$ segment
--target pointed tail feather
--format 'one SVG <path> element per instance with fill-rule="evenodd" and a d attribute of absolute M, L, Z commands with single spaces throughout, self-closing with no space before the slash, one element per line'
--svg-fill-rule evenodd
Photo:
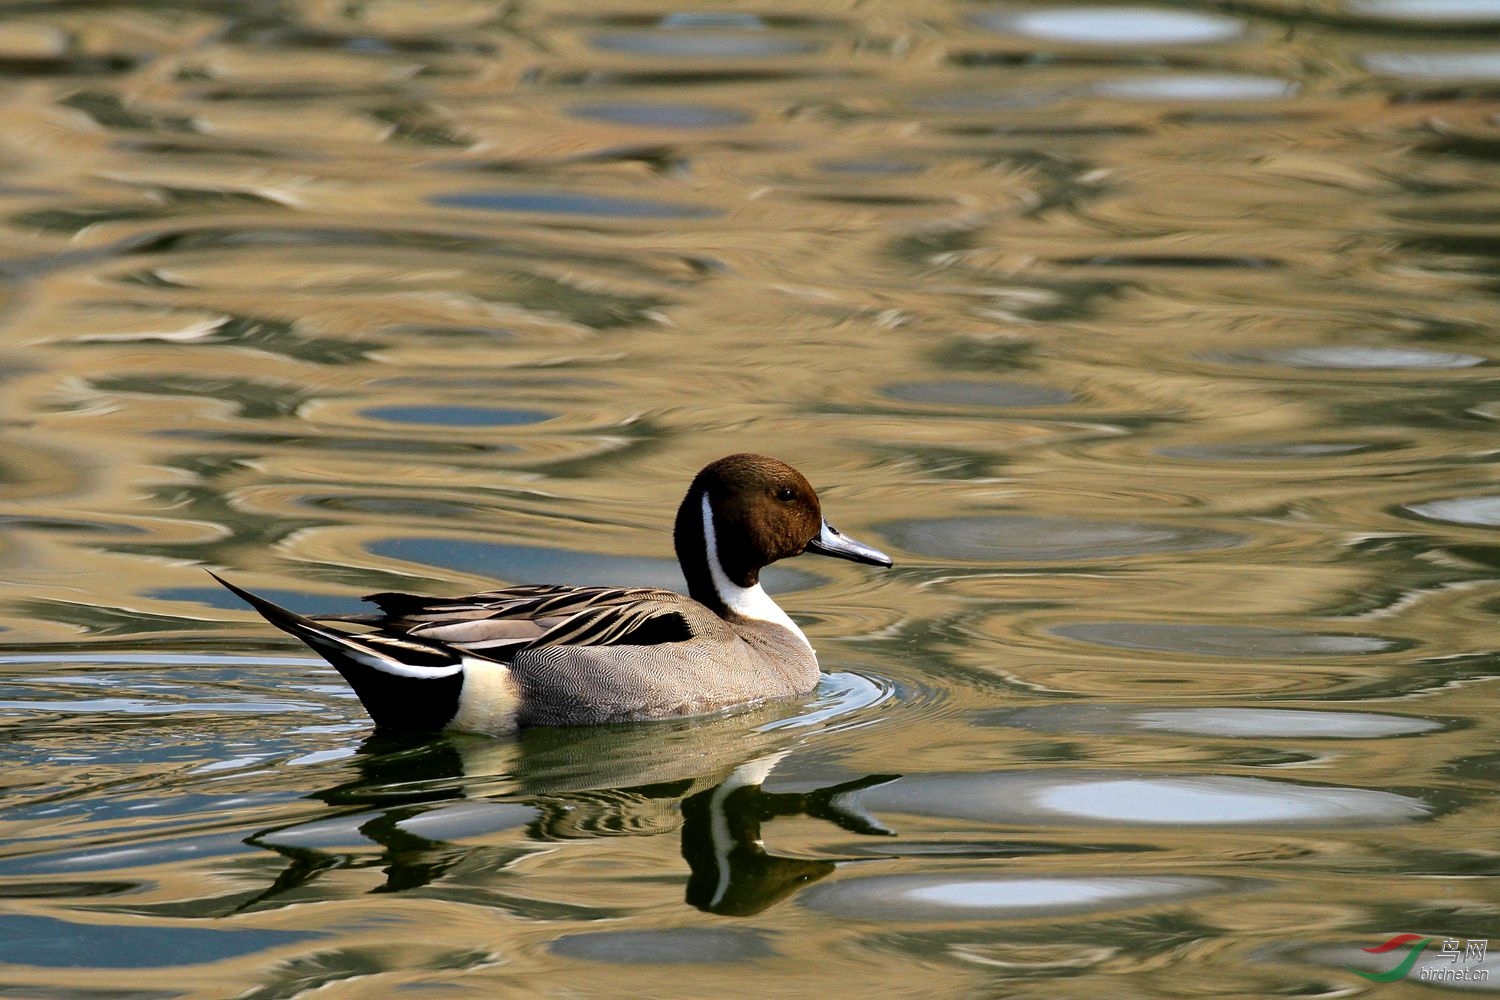
<path fill-rule="evenodd" d="M 420 640 L 370 633 L 356 635 L 326 626 L 234 585 L 210 572 L 216 581 L 251 606 L 272 625 L 298 638 L 335 667 L 351 686 L 379 727 L 398 729 L 436 729 L 445 726 L 457 714 L 463 683 L 463 658 L 460 652 Z"/>

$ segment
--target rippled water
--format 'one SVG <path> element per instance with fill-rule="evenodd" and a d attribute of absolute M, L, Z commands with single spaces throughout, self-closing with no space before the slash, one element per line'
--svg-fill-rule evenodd
<path fill-rule="evenodd" d="M 1410 981 L 1439 963 L 1437 939 L 1500 939 L 1495 800 L 1500 617 L 1500 339 L 1500 6 L 1488 0 L 1268 0 L 1258 3 L 939 3 L 686 7 L 290 2 L 5 5 L 0 16 L 0 683 L 0 996 L 24 998 L 568 995 L 1097 996 L 1330 995 L 1366 989 L 1400 954 L 1364 951 L 1401 932 L 1435 938 Z M 776 569 L 770 583 L 817 643 L 827 678 L 809 699 L 689 722 L 528 733 L 516 740 L 379 738 L 335 673 L 210 584 L 206 566 L 303 610 L 340 612 L 374 589 L 457 593 L 500 581 L 678 583 L 667 531 L 686 479 L 708 459 L 746 448 L 782 456 L 809 473 L 839 526 L 895 555 L 893 572 L 806 558 Z"/>

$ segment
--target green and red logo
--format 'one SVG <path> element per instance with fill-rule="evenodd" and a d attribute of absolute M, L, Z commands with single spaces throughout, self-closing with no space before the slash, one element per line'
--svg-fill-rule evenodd
<path fill-rule="evenodd" d="M 1488 939 L 1443 937 L 1434 961 L 1423 964 L 1417 978 L 1423 982 L 1469 983 L 1488 982 L 1490 969 L 1486 964 Z M 1347 970 L 1373 982 L 1390 983 L 1404 978 L 1411 972 L 1427 945 L 1438 938 L 1405 933 L 1391 937 L 1381 944 L 1361 950 L 1371 954 L 1384 954 L 1405 947 L 1407 953 L 1392 969 L 1381 973 L 1372 973 L 1346 966 Z"/>
<path fill-rule="evenodd" d="M 1391 970 L 1381 973 L 1370 973 L 1348 967 L 1344 967 L 1354 973 L 1373 982 L 1386 983 L 1397 981 L 1409 973 L 1424 949 L 1434 939 L 1411 933 L 1395 935 L 1378 946 L 1361 949 L 1367 953 L 1382 954 L 1392 951 L 1413 942 L 1404 958 Z"/>

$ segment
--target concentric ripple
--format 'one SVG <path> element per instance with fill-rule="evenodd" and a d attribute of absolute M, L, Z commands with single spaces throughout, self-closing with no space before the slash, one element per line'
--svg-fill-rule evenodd
<path fill-rule="evenodd" d="M 793 716 L 776 720 L 761 727 L 763 731 L 828 726 L 839 729 L 838 720 L 858 715 L 867 709 L 881 704 L 895 696 L 895 687 L 890 681 L 853 672 L 834 671 L 822 673 L 814 701 L 804 709 Z M 863 724 L 857 719 L 850 719 L 849 724 Z"/>

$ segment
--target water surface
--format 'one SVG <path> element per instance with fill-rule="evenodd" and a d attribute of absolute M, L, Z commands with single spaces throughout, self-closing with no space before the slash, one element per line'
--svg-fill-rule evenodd
<path fill-rule="evenodd" d="M 281 5 L 18 4 L 0 13 L 0 536 L 0 995 L 19 998 L 555 995 L 682 996 L 1333 996 L 1368 990 L 1401 953 L 1364 951 L 1402 933 L 1434 938 L 1410 980 L 1439 965 L 1438 942 L 1500 939 L 1495 859 L 1500 490 L 1495 484 L 1500 310 L 1500 6 L 1477 0 L 1333 0 L 1303 4 L 998 2 L 724 8 L 291 0 Z M 839 527 L 893 553 L 892 572 L 807 556 L 766 576 L 816 645 L 827 676 L 808 698 L 695 720 L 487 739 L 378 737 L 336 673 L 211 584 L 208 568 L 309 612 L 354 611 L 359 595 L 393 588 L 446 594 L 522 580 L 679 585 L 668 539 L 675 505 L 698 466 L 739 449 L 776 453 L 808 472 Z"/>

